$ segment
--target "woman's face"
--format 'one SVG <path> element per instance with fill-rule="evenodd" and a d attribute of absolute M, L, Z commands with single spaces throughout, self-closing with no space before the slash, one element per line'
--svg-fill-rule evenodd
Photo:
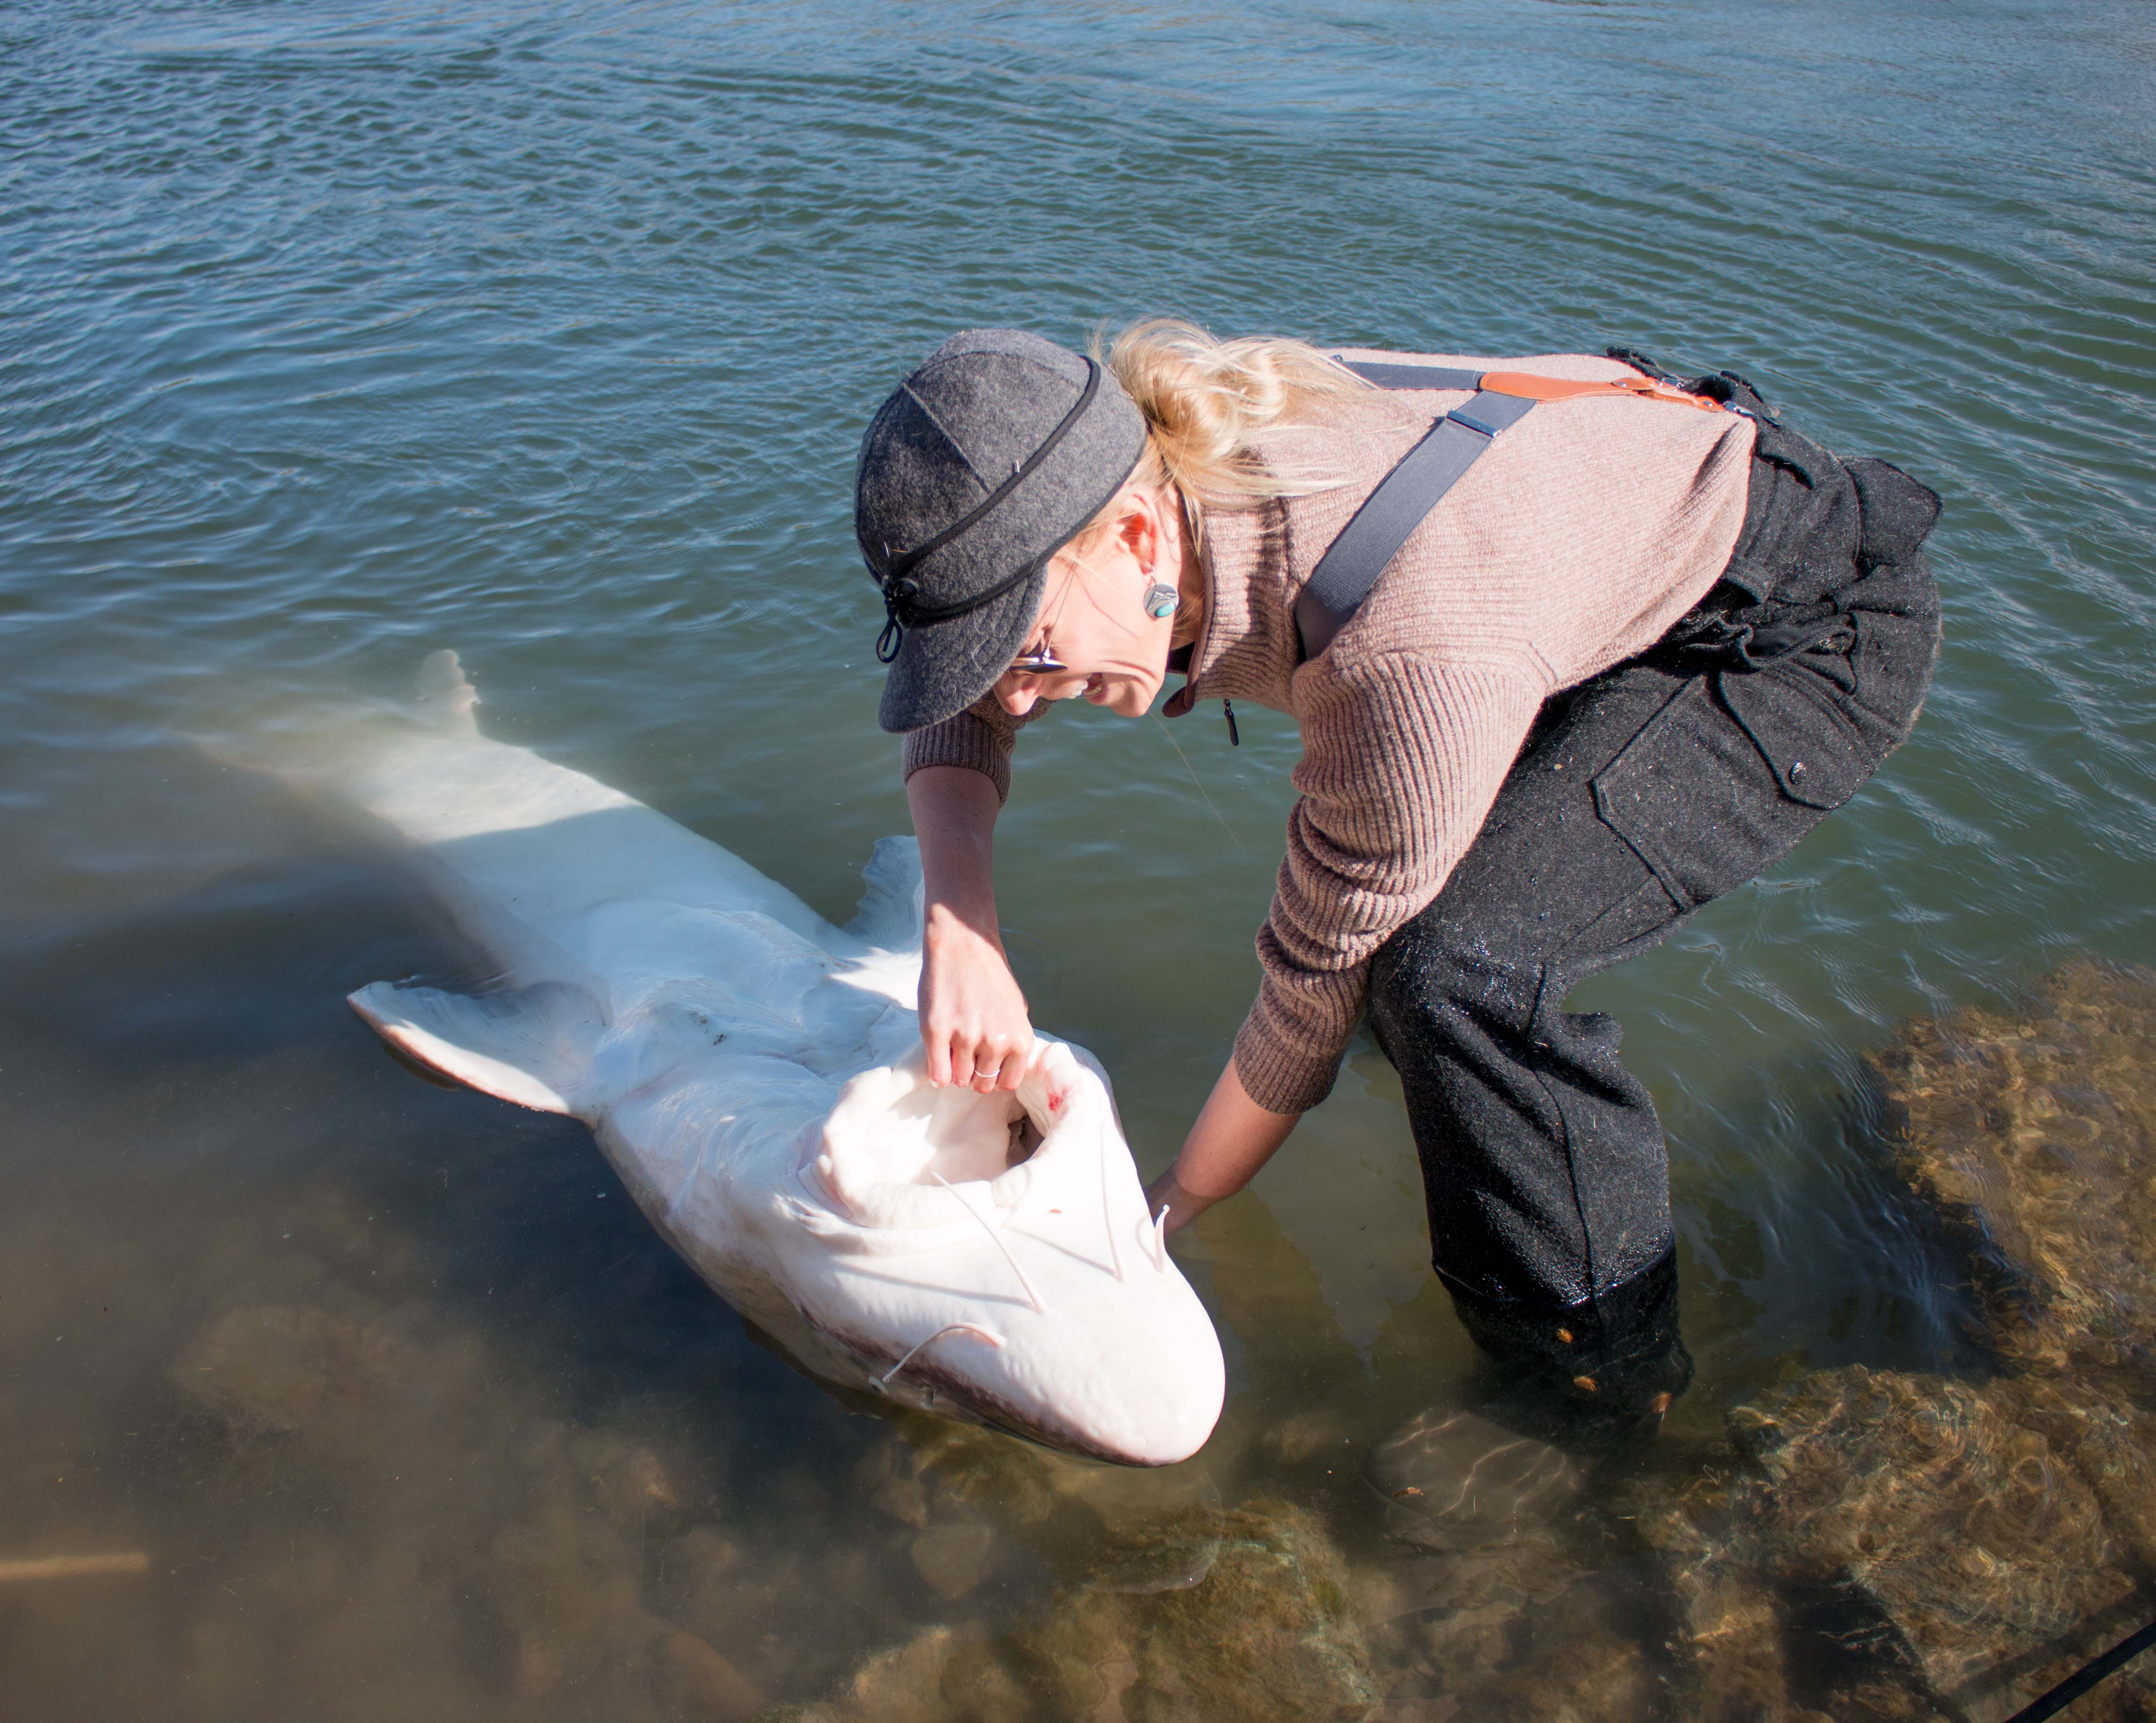
<path fill-rule="evenodd" d="M 993 685 L 998 703 L 1014 715 L 1025 715 L 1037 703 L 1078 697 L 1127 716 L 1142 715 L 1149 709 L 1165 678 L 1174 618 L 1152 618 L 1145 611 L 1143 595 L 1154 582 L 1180 587 L 1182 538 L 1161 502 L 1145 493 L 1133 493 L 1116 518 L 1081 551 L 1066 548 L 1050 562 L 1041 611 L 1022 649 L 1025 655 L 1046 653 L 1067 668 L 1055 671 L 1012 669 Z"/>

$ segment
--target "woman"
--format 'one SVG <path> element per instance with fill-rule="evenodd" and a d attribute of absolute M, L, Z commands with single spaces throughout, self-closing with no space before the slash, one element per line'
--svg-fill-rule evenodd
<path fill-rule="evenodd" d="M 1274 901 L 1257 940 L 1264 982 L 1221 1076 L 1153 1198 L 1174 1228 L 1245 1184 L 1326 1093 L 1360 1016 L 1400 1072 L 1424 1177 L 1435 1265 L 1482 1335 L 1512 1327 L 1574 1344 L 1666 1322 L 1671 1233 L 1665 1143 L 1647 1092 L 1619 1061 L 1616 1024 L 1562 1009 L 1573 982 L 1656 942 L 1694 909 L 1773 863 L 1867 777 L 1913 722 L 1936 650 L 1937 595 L 1919 551 L 1938 499 L 1882 462 L 1842 462 L 1777 424 L 1749 386 L 1727 372 L 1679 388 L 1635 354 L 1489 361 L 1324 352 L 1287 341 L 1216 341 L 1185 324 L 1141 323 L 1092 360 L 1019 331 L 973 331 L 944 342 L 884 405 L 863 439 L 855 505 L 859 541 L 887 603 L 882 727 L 906 736 L 905 767 L 927 890 L 920 1018 L 934 1080 L 1015 1087 L 1032 1046 L 1026 1007 L 997 934 L 990 847 L 1018 727 L 1062 698 L 1143 715 L 1173 664 L 1187 678 L 1168 714 L 1214 699 L 1259 700 L 1296 717 L 1305 746 Z M 1413 367 L 1498 367 L 1480 391 Z M 1450 490 L 1420 469 L 1456 443 Z"/>

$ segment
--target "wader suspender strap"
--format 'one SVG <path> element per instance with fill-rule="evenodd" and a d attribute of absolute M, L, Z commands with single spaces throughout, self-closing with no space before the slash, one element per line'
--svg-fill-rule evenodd
<path fill-rule="evenodd" d="M 1346 367 L 1381 388 L 1477 391 L 1468 402 L 1448 413 L 1383 478 L 1323 555 L 1293 608 L 1303 661 L 1320 655 L 1364 602 L 1405 541 L 1500 433 L 1523 418 L 1537 402 L 1616 395 L 1666 400 L 1719 413 L 1722 404 L 1645 377 L 1595 382 L 1571 382 L 1512 372 L 1481 373 L 1445 367 L 1343 361 Z"/>

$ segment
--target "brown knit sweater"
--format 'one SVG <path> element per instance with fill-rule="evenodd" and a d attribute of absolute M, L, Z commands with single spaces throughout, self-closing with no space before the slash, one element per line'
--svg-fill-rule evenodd
<path fill-rule="evenodd" d="M 1268 1111 L 1297 1115 L 1325 1097 L 1363 1008 L 1373 951 L 1435 897 L 1478 831 L 1543 700 L 1645 649 L 1713 585 L 1735 544 L 1745 510 L 1753 425 L 1747 418 L 1614 397 L 1543 403 L 1500 437 L 1407 541 L 1359 612 L 1318 658 L 1298 666 L 1291 606 L 1317 561 L 1381 477 L 1461 392 L 1372 391 L 1292 435 L 1292 458 L 1353 477 L 1336 488 L 1247 510 L 1208 510 L 1202 526 L 1207 608 L 1186 686 L 1166 704 L 1170 716 L 1214 698 L 1256 701 L 1295 716 L 1304 743 L 1276 894 L 1256 941 L 1264 980 L 1234 1049 L 1245 1091 Z M 965 713 L 906 738 L 904 772 L 944 763 L 983 771 L 1005 797 L 1018 721 L 989 697 Z M 1584 355 L 1493 358 L 1351 351 L 1347 355 L 1594 380 L 1630 375 L 1621 362 Z"/>

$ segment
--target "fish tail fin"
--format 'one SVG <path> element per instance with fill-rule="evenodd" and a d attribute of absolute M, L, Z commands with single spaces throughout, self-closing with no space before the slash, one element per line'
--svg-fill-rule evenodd
<path fill-rule="evenodd" d="M 349 995 L 352 1008 L 400 1055 L 426 1069 L 484 1093 L 536 1110 L 579 1115 L 591 1082 L 593 1051 L 604 1029 L 603 1013 L 588 992 L 557 981 L 501 995 L 473 997 L 418 986 L 380 982 Z"/>
<path fill-rule="evenodd" d="M 480 701 L 475 687 L 463 670 L 457 652 L 446 649 L 430 653 L 421 664 L 415 689 L 413 715 L 429 726 L 451 736 L 476 736 L 479 732 L 474 710 Z"/>
<path fill-rule="evenodd" d="M 917 841 L 911 837 L 891 837 L 878 840 L 863 875 L 865 888 L 855 915 L 844 931 L 870 945 L 896 951 L 911 949 L 921 941 L 923 910 L 921 867 Z"/>

